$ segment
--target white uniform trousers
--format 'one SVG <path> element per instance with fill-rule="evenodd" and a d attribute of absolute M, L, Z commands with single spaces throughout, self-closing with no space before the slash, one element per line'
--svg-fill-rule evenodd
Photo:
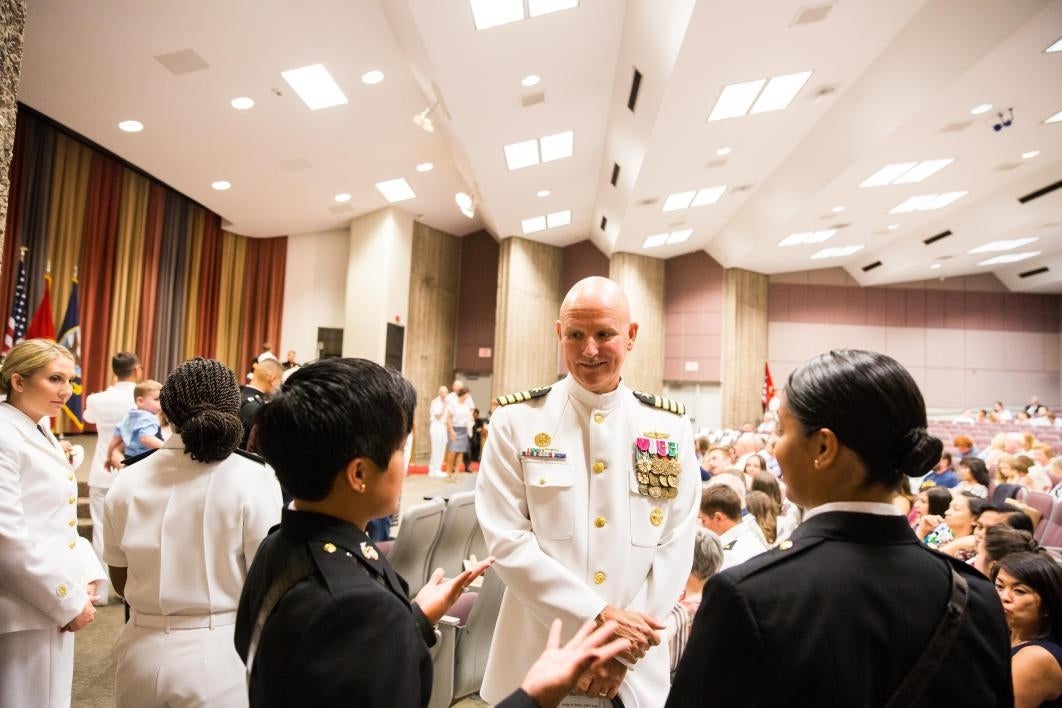
<path fill-rule="evenodd" d="M 110 571 L 103 562 L 103 523 L 105 499 L 109 488 L 90 486 L 90 515 L 92 523 L 92 546 L 106 573 Z M 109 578 L 100 581 L 98 585 L 99 605 L 108 604 L 110 586 Z"/>
<path fill-rule="evenodd" d="M 225 708 L 243 708 L 249 704 L 244 665 L 234 647 L 234 624 L 188 629 L 138 626 L 135 615 L 123 629 L 115 646 L 116 660 L 116 705 L 120 708 L 167 706 L 174 708 L 190 708 L 195 706 Z"/>
<path fill-rule="evenodd" d="M 0 633 L 0 706 L 46 706 L 50 708 L 68 708 L 71 703 L 74 651 L 74 635 L 69 632 L 61 632 L 56 628 Z"/>
<path fill-rule="evenodd" d="M 441 473 L 443 460 L 445 455 L 448 436 L 446 425 L 442 422 L 432 422 L 430 425 L 430 444 L 431 450 L 429 464 L 429 473 Z"/>

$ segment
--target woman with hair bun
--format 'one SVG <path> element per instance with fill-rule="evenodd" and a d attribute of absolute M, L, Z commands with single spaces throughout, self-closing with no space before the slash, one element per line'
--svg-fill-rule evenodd
<path fill-rule="evenodd" d="M 921 476 L 941 458 L 942 442 L 928 434 L 924 399 L 909 373 L 892 358 L 872 352 L 844 350 L 824 354 L 795 369 L 781 394 L 780 437 L 774 450 L 791 499 L 808 511 L 789 541 L 717 576 L 707 585 L 667 706 L 920 705 L 1008 705 L 1012 702 L 1008 634 L 997 596 L 984 576 L 965 563 L 924 548 L 892 501 L 905 476 Z M 782 657 L 767 669 L 748 657 Z"/>
<path fill-rule="evenodd" d="M 104 554 L 115 590 L 126 598 L 132 613 L 116 644 L 116 701 L 119 706 L 192 705 L 247 706 L 245 670 L 233 642 L 236 612 L 247 571 L 262 540 L 280 519 L 281 493 L 276 477 L 260 458 L 237 449 L 242 437 L 239 389 L 233 372 L 218 361 L 198 358 L 183 363 L 166 379 L 160 394 L 161 407 L 173 427 L 173 435 L 158 449 L 145 454 L 120 472 L 107 495 L 104 524 Z"/>

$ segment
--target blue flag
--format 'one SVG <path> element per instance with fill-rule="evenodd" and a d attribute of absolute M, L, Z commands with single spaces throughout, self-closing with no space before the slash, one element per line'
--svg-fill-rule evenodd
<path fill-rule="evenodd" d="M 13 346 L 22 341 L 26 333 L 28 322 L 28 307 L 27 284 L 24 258 L 26 253 L 24 248 L 17 270 L 16 283 L 11 312 L 9 316 L 0 355 L 5 356 Z"/>
<path fill-rule="evenodd" d="M 79 321 L 78 281 L 76 275 L 72 280 L 72 286 L 65 315 L 60 330 L 58 343 L 64 346 L 73 353 L 75 360 L 75 374 L 70 383 L 72 394 L 64 406 L 63 411 L 80 433 L 84 430 L 83 414 L 83 393 L 81 355 L 81 331 Z"/>

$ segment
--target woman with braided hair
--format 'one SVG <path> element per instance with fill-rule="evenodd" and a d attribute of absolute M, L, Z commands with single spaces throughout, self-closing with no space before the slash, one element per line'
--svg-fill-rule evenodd
<path fill-rule="evenodd" d="M 1008 634 L 999 600 L 985 577 L 962 561 L 924 548 L 892 501 L 905 476 L 921 476 L 941 457 L 942 443 L 928 434 L 924 399 L 910 374 L 894 359 L 874 352 L 843 350 L 820 355 L 799 367 L 790 375 L 779 406 L 780 435 L 775 451 L 791 500 L 807 510 L 802 524 L 780 546 L 717 575 L 707 584 L 686 650 L 674 680 L 667 706 L 920 705 L 1008 705 L 1012 704 Z"/>
<path fill-rule="evenodd" d="M 240 594 L 252 559 L 271 526 L 279 522 L 282 502 L 279 485 L 271 469 L 259 458 L 237 449 L 243 434 L 238 386 L 233 372 L 218 361 L 198 358 L 183 363 L 166 378 L 159 401 L 175 432 L 160 449 L 151 451 L 120 471 L 107 496 L 104 524 L 104 559 L 110 567 L 113 586 L 128 602 L 132 614 L 116 645 L 116 697 L 118 706 L 246 706 L 247 697 L 244 667 L 233 645 L 234 625 Z"/>

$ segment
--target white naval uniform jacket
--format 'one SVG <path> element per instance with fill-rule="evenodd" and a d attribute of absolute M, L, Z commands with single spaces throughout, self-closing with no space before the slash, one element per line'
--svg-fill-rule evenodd
<path fill-rule="evenodd" d="M 37 428 L 37 423 L 9 403 L 0 403 L 0 629 L 1 633 L 60 628 L 78 616 L 88 600 L 84 584 L 106 577 L 88 541 L 79 536 L 77 526 L 77 484 L 73 468 L 47 426 L 47 419 L 42 419 L 45 436 Z"/>
<path fill-rule="evenodd" d="M 663 621 L 679 597 L 691 570 L 700 485 L 690 419 L 640 402 L 622 382 L 616 391 L 600 395 L 585 390 L 569 376 L 539 398 L 499 408 L 493 415 L 476 487 L 476 509 L 489 552 L 497 558 L 495 568 L 506 586 L 481 693 L 485 700 L 496 703 L 516 687 L 544 647 L 550 622 L 560 617 L 566 639 L 573 635 L 584 622 L 597 616 L 607 605 L 644 612 Z M 675 499 L 641 496 L 634 470 L 636 439 L 655 432 L 678 444 L 681 471 Z M 665 640 L 630 669 L 618 694 L 627 708 L 655 708 L 664 704 L 669 688 L 669 655 Z M 523 456 L 522 450 L 543 446 L 567 455 L 563 460 Z M 540 433 L 550 436 L 550 443 L 535 445 Z"/>
<path fill-rule="evenodd" d="M 91 462 L 88 482 L 90 486 L 105 489 L 109 488 L 116 475 L 116 471 L 107 469 L 106 464 L 106 452 L 117 425 L 135 405 L 134 390 L 136 383 L 129 381 L 115 383 L 105 390 L 91 394 L 87 397 L 84 413 L 84 421 L 95 424 L 97 432 L 97 443 L 94 456 Z"/>

